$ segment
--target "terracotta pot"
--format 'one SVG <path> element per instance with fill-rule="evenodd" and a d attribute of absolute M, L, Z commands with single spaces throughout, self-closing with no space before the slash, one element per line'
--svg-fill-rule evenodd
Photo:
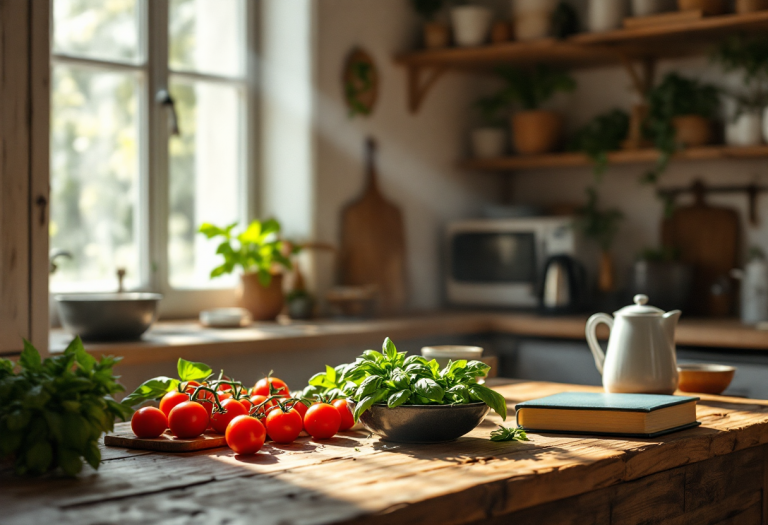
<path fill-rule="evenodd" d="M 706 145 L 712 142 L 713 137 L 712 122 L 708 119 L 698 115 L 684 115 L 682 116 L 674 117 L 672 122 L 675 129 L 676 142 L 687 147 L 693 147 Z"/>
<path fill-rule="evenodd" d="M 503 43 L 512 40 L 512 28 L 510 22 L 506 21 L 497 21 L 493 23 L 491 30 L 491 42 L 495 44 L 498 43 Z"/>
<path fill-rule="evenodd" d="M 440 22 L 426 22 L 423 29 L 424 33 L 424 44 L 427 49 L 439 49 L 448 47 L 450 43 L 450 30 L 448 26 Z"/>
<path fill-rule="evenodd" d="M 719 15 L 724 14 L 726 11 L 727 4 L 725 0 L 678 0 L 678 8 L 680 11 L 695 10 L 702 10 L 705 16 Z"/>
<path fill-rule="evenodd" d="M 283 275 L 273 275 L 270 285 L 266 287 L 262 286 L 256 273 L 246 273 L 241 276 L 241 285 L 237 291 L 239 305 L 251 312 L 251 314 L 254 320 L 274 320 L 283 309 L 284 301 L 284 297 L 282 285 Z"/>
<path fill-rule="evenodd" d="M 768 9 L 768 0 L 736 0 L 735 9 L 736 14 L 742 14 L 755 12 Z"/>
<path fill-rule="evenodd" d="M 612 254 L 607 251 L 601 251 L 598 279 L 598 289 L 602 292 L 613 292 L 615 289 L 615 277 L 614 262 Z"/>
<path fill-rule="evenodd" d="M 512 117 L 513 145 L 518 154 L 540 154 L 554 151 L 558 146 L 561 140 L 563 127 L 563 122 L 560 114 L 550 111 L 532 110 L 515 113 Z"/>

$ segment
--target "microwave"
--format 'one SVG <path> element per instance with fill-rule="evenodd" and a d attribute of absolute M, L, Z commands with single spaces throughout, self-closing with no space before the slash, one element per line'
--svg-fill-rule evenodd
<path fill-rule="evenodd" d="M 549 256 L 564 254 L 578 258 L 579 240 L 573 226 L 573 217 L 531 217 L 529 218 L 485 219 L 471 220 L 452 223 L 447 227 L 447 240 L 446 297 L 449 304 L 460 305 L 529 308 L 538 306 L 539 285 L 544 265 Z"/>

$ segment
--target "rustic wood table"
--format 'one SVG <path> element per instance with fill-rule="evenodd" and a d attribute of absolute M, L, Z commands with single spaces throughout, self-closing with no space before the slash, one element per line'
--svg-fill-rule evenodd
<path fill-rule="evenodd" d="M 436 445 L 408 445 L 383 442 L 365 432 L 350 432 L 319 443 L 306 438 L 287 446 L 267 445 L 257 456 L 239 457 L 224 448 L 185 454 L 176 454 L 104 448 L 104 462 L 98 471 L 86 470 L 76 479 L 57 478 L 23 479 L 13 477 L 8 470 L 0 472 L 0 524 L 150 524 L 154 523 L 247 524 L 319 524 L 344 523 L 389 524 L 532 524 L 571 523 L 580 525 L 618 523 L 671 524 L 768 523 L 768 402 L 703 395 L 697 411 L 703 426 L 655 439 L 620 439 L 532 434 L 526 443 L 493 443 L 487 437 L 499 419 L 494 414 L 472 433 L 452 443 Z M 496 380 L 493 386 L 505 395 L 511 408 L 517 402 L 568 390 L 591 391 L 595 388 L 548 383 Z"/>

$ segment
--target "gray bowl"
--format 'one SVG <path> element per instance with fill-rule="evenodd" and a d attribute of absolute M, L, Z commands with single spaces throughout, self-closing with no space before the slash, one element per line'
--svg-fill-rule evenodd
<path fill-rule="evenodd" d="M 367 429 L 388 441 L 407 443 L 441 443 L 455 440 L 471 431 L 482 422 L 489 409 L 485 403 L 478 402 L 460 405 L 403 405 L 393 409 L 383 405 L 374 405 L 360 416 L 360 420 Z"/>
<path fill-rule="evenodd" d="M 163 295 L 152 293 L 137 293 L 69 294 L 58 295 L 54 297 L 57 303 L 60 319 L 65 329 L 74 335 L 78 335 L 85 341 L 137 340 L 150 327 L 157 317 L 157 306 Z"/>

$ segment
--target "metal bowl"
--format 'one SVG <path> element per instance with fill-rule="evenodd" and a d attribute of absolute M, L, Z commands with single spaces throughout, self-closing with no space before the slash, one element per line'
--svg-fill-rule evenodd
<path fill-rule="evenodd" d="M 453 441 L 473 430 L 482 422 L 489 409 L 485 403 L 477 402 L 460 405 L 405 405 L 395 408 L 390 408 L 385 405 L 374 405 L 360 416 L 360 420 L 367 429 L 387 441 L 407 443 L 439 443 Z"/>
<path fill-rule="evenodd" d="M 96 341 L 135 340 L 141 337 L 157 318 L 157 306 L 163 295 L 152 293 L 132 292 L 134 293 L 72 294 L 55 295 L 61 322 L 65 329 L 74 335 L 78 335 L 85 341 Z"/>

